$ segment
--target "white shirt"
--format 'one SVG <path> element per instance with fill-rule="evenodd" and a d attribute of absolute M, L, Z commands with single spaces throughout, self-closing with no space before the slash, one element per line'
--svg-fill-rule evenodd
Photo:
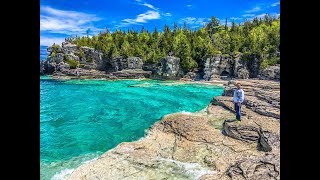
<path fill-rule="evenodd" d="M 233 99 L 234 104 L 235 103 L 239 102 L 242 103 L 244 99 L 244 91 L 241 89 L 236 89 L 234 90 Z"/>

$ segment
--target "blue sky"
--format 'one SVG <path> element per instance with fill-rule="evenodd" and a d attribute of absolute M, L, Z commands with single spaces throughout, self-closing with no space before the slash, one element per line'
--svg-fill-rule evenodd
<path fill-rule="evenodd" d="M 226 17 L 231 24 L 232 19 L 239 24 L 246 19 L 251 19 L 255 17 L 263 17 L 266 13 L 277 16 L 280 15 L 280 0 L 186 0 L 119 0 L 115 1 L 107 0 L 40 0 L 40 45 L 47 46 L 56 43 L 61 43 L 67 37 L 76 35 L 83 36 L 88 31 L 90 35 L 95 35 L 107 28 L 112 32 L 118 29 L 126 30 L 131 29 L 140 30 L 142 26 L 152 32 L 155 27 L 160 31 L 162 31 L 165 23 L 173 28 L 173 23 L 175 22 L 182 26 L 185 21 L 188 27 L 193 29 L 197 29 L 210 20 L 210 16 L 215 16 L 224 23 Z"/>

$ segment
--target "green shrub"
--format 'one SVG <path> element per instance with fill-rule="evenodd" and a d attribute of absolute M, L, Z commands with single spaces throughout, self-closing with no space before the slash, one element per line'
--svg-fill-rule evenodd
<path fill-rule="evenodd" d="M 78 56 L 80 57 L 78 58 L 82 58 L 80 59 L 85 58 L 85 55 L 82 49 L 80 49 L 79 52 Z"/>
<path fill-rule="evenodd" d="M 77 67 L 82 68 L 86 65 L 82 64 L 78 64 L 80 65 Z"/>
<path fill-rule="evenodd" d="M 69 65 L 71 69 L 73 69 L 77 68 L 77 67 L 79 64 L 79 62 L 73 59 L 69 59 L 68 61 L 67 59 L 67 62 Z"/>
<path fill-rule="evenodd" d="M 86 60 L 86 62 L 90 62 L 89 63 L 93 62 L 93 58 L 92 57 L 88 57 Z"/>
<path fill-rule="evenodd" d="M 61 48 L 58 44 L 54 44 L 50 47 L 52 47 L 52 52 L 55 52 L 56 53 L 60 51 L 61 49 Z"/>
<path fill-rule="evenodd" d="M 280 58 L 278 57 L 273 56 L 267 59 L 263 59 L 260 65 L 260 69 L 262 70 L 267 68 L 267 67 L 275 65 L 279 63 L 280 63 Z"/>
<path fill-rule="evenodd" d="M 56 52 L 50 52 L 52 53 L 48 56 L 51 57 L 55 57 L 56 56 Z"/>

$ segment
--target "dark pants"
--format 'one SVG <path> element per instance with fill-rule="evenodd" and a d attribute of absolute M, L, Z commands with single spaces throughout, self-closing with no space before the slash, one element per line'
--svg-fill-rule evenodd
<path fill-rule="evenodd" d="M 241 116 L 241 103 L 239 106 L 238 103 L 234 103 L 235 107 L 236 115 L 236 119 L 239 120 L 240 120 Z"/>

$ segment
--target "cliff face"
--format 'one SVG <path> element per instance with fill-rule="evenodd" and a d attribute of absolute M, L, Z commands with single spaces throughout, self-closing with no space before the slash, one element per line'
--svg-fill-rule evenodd
<path fill-rule="evenodd" d="M 168 56 L 165 58 L 160 59 L 159 63 L 155 66 L 154 71 L 153 77 L 155 78 L 170 79 L 178 79 L 182 77 L 183 73 L 181 68 L 180 67 L 180 58 L 175 57 L 171 56 Z"/>
<path fill-rule="evenodd" d="M 228 89 L 234 88 L 234 82 L 230 81 L 224 85 L 228 88 L 227 89 L 224 96 L 216 97 L 205 110 L 195 113 L 190 114 L 182 113 L 171 114 L 164 117 L 160 121 L 150 128 L 147 136 L 139 141 L 122 143 L 113 149 L 107 152 L 97 159 L 79 167 L 70 175 L 69 179 L 190 179 L 199 179 L 203 180 L 208 179 L 224 180 L 231 179 L 280 179 L 280 121 L 279 111 L 280 107 L 279 86 L 279 82 L 259 80 L 241 80 L 246 96 L 246 103 L 242 106 L 243 114 L 241 123 L 238 123 L 233 120 L 235 116 L 233 107 L 232 98 Z"/>
<path fill-rule="evenodd" d="M 276 65 L 278 66 L 271 66 L 262 71 L 260 75 L 260 79 L 267 79 L 276 80 L 280 80 L 280 65 Z"/>
<path fill-rule="evenodd" d="M 48 47 L 49 56 L 48 56 L 47 60 L 41 62 L 40 67 L 40 74 L 46 74 L 76 76 L 106 77 L 107 78 L 139 78 L 143 77 L 161 79 L 179 79 L 183 77 L 187 79 L 196 80 L 204 79 L 205 80 L 212 80 L 215 78 L 225 77 L 242 79 L 255 78 L 278 80 L 280 79 L 280 69 L 271 67 L 263 71 L 260 71 L 260 60 L 254 57 L 245 60 L 240 54 L 230 56 L 228 55 L 222 55 L 204 56 L 196 72 L 188 72 L 184 74 L 180 65 L 180 58 L 170 56 L 160 59 L 158 63 L 154 64 L 144 64 L 142 59 L 138 57 L 132 57 L 124 58 L 120 56 L 112 58 L 112 59 L 104 57 L 102 53 L 92 48 L 86 47 L 79 47 L 73 44 L 67 42 L 63 42 L 62 47 L 56 46 L 52 46 Z"/>
<path fill-rule="evenodd" d="M 214 79 L 216 77 L 233 77 L 241 79 L 257 78 L 260 73 L 260 60 L 254 57 L 250 57 L 249 59 L 244 59 L 241 54 L 235 54 L 231 56 L 227 55 L 222 55 L 206 56 L 202 59 L 202 63 L 199 70 L 200 71 L 200 75 L 203 79 L 208 80 Z"/>

